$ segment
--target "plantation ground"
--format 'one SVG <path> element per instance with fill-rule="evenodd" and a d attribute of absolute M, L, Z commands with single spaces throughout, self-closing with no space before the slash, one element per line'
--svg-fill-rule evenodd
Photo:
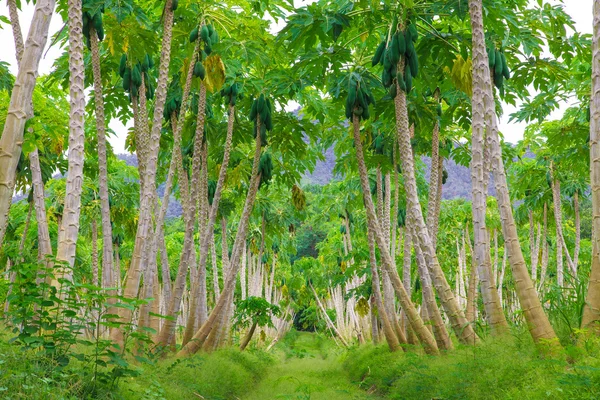
<path fill-rule="evenodd" d="M 98 390 L 95 398 L 136 400 L 165 399 L 257 400 L 268 399 L 350 399 L 355 400 L 372 399 L 600 399 L 600 348 L 596 342 L 568 348 L 568 361 L 540 357 L 524 333 L 502 340 L 486 340 L 477 348 L 459 348 L 450 354 L 437 357 L 425 356 L 415 349 L 402 353 L 390 353 L 385 346 L 364 345 L 346 351 L 336 347 L 332 340 L 319 334 L 292 331 L 269 354 L 259 349 L 241 353 L 233 347 L 208 354 L 199 354 L 190 358 L 161 360 L 153 365 L 138 366 L 139 377 L 123 378 L 115 390 Z M 0 397 L 4 399 L 77 399 L 72 394 L 83 381 L 81 368 L 73 363 L 62 371 L 51 371 L 31 353 L 24 353 L 18 347 L 7 344 L 8 335 L 4 333 L 0 346 Z"/>

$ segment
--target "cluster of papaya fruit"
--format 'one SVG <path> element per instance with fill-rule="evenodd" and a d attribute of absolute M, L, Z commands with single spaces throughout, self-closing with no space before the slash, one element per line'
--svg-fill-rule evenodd
<path fill-rule="evenodd" d="M 180 78 L 177 73 L 173 78 L 171 82 L 167 93 L 167 97 L 163 113 L 164 118 L 170 122 L 171 116 L 174 112 L 178 114 L 182 103 L 182 89 L 180 83 Z M 198 109 L 197 102 L 194 106 L 193 102 L 191 108 L 193 111 Z"/>
<path fill-rule="evenodd" d="M 265 146 L 267 143 L 267 137 L 266 132 L 273 130 L 272 117 L 271 118 L 272 110 L 272 104 L 269 98 L 265 97 L 261 92 L 260 96 L 253 101 L 249 118 L 254 122 L 254 126 L 253 133 L 255 137 L 260 133 L 261 146 Z M 260 132 L 258 132 L 258 117 L 260 117 Z"/>
<path fill-rule="evenodd" d="M 211 24 L 202 24 L 201 26 L 197 26 L 190 32 L 189 39 L 192 43 L 196 41 L 200 37 L 204 43 L 204 51 L 206 55 L 210 55 L 212 51 L 212 46 L 218 42 L 219 38 L 218 34 L 214 28 Z"/>
<path fill-rule="evenodd" d="M 409 21 L 406 27 L 403 31 L 398 29 L 398 20 L 396 16 L 393 21 L 389 40 L 384 39 L 377 48 L 372 61 L 372 65 L 375 66 L 379 64 L 383 65 L 382 80 L 384 87 L 389 88 L 390 97 L 395 98 L 397 93 L 397 89 L 394 83 L 397 80 L 399 88 L 407 93 L 411 91 L 413 84 L 412 79 L 418 75 L 419 67 L 415 44 L 418 38 L 417 25 Z M 397 71 L 398 65 L 403 56 L 405 61 L 403 73 Z"/>
<path fill-rule="evenodd" d="M 128 66 L 128 59 L 126 54 L 123 54 L 120 61 L 119 68 L 119 74 L 123 80 L 123 89 L 130 93 L 130 99 L 134 97 L 138 97 L 139 89 L 142 85 L 142 74 L 144 79 L 146 94 L 146 98 L 150 100 L 154 98 L 155 88 L 148 73 L 149 70 L 154 68 L 154 62 L 152 58 L 149 54 L 146 54 L 141 62 L 139 61 L 132 67 Z"/>
<path fill-rule="evenodd" d="M 220 92 L 221 96 L 228 99 L 228 104 L 232 106 L 232 107 L 236 105 L 236 101 L 238 96 L 240 96 L 241 98 L 240 88 L 238 83 L 233 83 L 232 85 L 222 88 Z"/>
<path fill-rule="evenodd" d="M 348 119 L 352 120 L 354 114 L 360 119 L 367 120 L 370 116 L 369 105 L 375 104 L 375 99 L 363 78 L 354 72 L 349 75 L 348 82 L 348 94 L 345 107 L 345 114 Z"/>
<path fill-rule="evenodd" d="M 90 37 L 92 28 L 96 33 L 99 41 L 103 41 L 104 37 L 104 32 L 102 16 L 104 12 L 104 5 L 102 5 L 95 14 L 91 15 L 89 11 L 84 11 L 82 16 L 83 28 L 83 34 L 85 38 L 85 43 L 89 50 L 90 47 Z M 92 0 L 83 0 L 82 4 L 82 8 L 83 8 Z"/>
<path fill-rule="evenodd" d="M 272 178 L 273 165 L 271 156 L 269 151 L 262 154 L 259 163 L 260 185 L 271 183 L 270 182 Z"/>
<path fill-rule="evenodd" d="M 496 48 L 493 42 L 488 49 L 489 68 L 493 76 L 494 84 L 500 91 L 501 96 L 504 96 L 504 79 L 510 79 L 510 72 L 505 55 L 502 49 L 496 49 Z"/>

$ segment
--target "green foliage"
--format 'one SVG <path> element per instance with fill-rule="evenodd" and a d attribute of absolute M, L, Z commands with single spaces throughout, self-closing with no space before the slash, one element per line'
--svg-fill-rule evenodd
<path fill-rule="evenodd" d="M 236 308 L 234 318 L 236 327 L 247 327 L 253 324 L 255 324 L 260 327 L 267 326 L 273 328 L 272 317 L 281 315 L 281 309 L 276 305 L 270 304 L 267 300 L 262 297 L 251 296 L 243 300 L 236 301 L 235 306 Z"/>
<path fill-rule="evenodd" d="M 56 279 L 54 266 L 69 270 L 68 265 L 56 264 L 55 260 L 48 259 L 48 264 L 23 263 L 14 267 L 15 278 L 12 293 L 5 299 L 11 303 L 5 318 L 13 337 L 7 342 L 25 354 L 33 366 L 29 368 L 17 368 L 21 372 L 0 383 L 4 387 L 11 387 L 11 393 L 26 394 L 30 386 L 27 381 L 39 383 L 40 374 L 47 376 L 45 383 L 54 382 L 57 387 L 70 386 L 71 394 L 81 398 L 94 397 L 114 390 L 122 379 L 137 376 L 138 370 L 131 362 L 133 358 L 140 363 L 152 363 L 144 354 L 143 348 L 152 343 L 144 327 L 137 328 L 132 324 L 119 321 L 114 313 L 114 307 L 126 307 L 136 311 L 143 301 L 111 295 L 109 291 L 87 284 L 73 283 L 66 279 L 59 278 L 59 289 L 49 283 Z M 116 346 L 106 335 L 107 329 L 121 329 L 124 335 L 124 347 Z M 130 345 L 135 340 L 137 344 L 137 352 L 133 355 Z"/>
<path fill-rule="evenodd" d="M 404 353 L 390 353 L 386 347 L 365 346 L 351 351 L 343 364 L 353 381 L 365 389 L 375 389 L 386 398 L 395 399 L 468 398 L 504 399 L 511 398 L 543 399 L 550 398 L 589 399 L 596 398 L 600 393 L 599 365 L 595 353 L 580 354 L 578 364 L 574 366 L 562 360 L 542 358 L 533 348 L 526 332 L 521 332 L 516 337 L 503 340 L 486 341 L 480 346 L 459 349 L 443 357 L 428 357 L 410 352 Z"/>

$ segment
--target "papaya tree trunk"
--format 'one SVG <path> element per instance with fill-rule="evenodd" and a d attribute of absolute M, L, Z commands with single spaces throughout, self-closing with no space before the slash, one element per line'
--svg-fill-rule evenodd
<path fill-rule="evenodd" d="M 85 136 L 84 125 L 86 98 L 84 92 L 84 81 L 85 75 L 83 45 L 82 5 L 80 0 L 68 0 L 68 25 L 70 88 L 70 105 L 68 167 L 64 208 L 61 225 L 59 230 L 56 260 L 68 263 L 71 268 L 74 264 L 80 221 L 80 210 L 83 181 L 84 151 Z M 60 269 L 57 276 L 71 280 L 73 271 Z M 54 285 L 58 287 L 58 281 Z"/>
<path fill-rule="evenodd" d="M 49 27 L 55 4 L 55 0 L 40 0 L 36 3 L 27 40 L 21 57 L 16 58 L 20 61 L 19 68 L 12 91 L 3 130 L 0 139 L 0 151 L 4 156 L 0 158 L 0 246 L 2 245 L 7 226 L 9 211 L 11 205 L 14 189 L 17 165 L 20 157 L 25 124 L 30 114 L 32 97 L 38 73 L 38 68 L 47 40 Z M 12 21 L 12 12 L 16 12 L 9 2 L 9 12 L 11 12 L 11 24 L 14 30 L 18 27 L 17 20 Z M 17 48 L 17 55 L 19 52 L 18 39 L 21 35 L 14 32 Z"/>
<path fill-rule="evenodd" d="M 593 7 L 592 65 L 592 93 L 590 105 L 590 160 L 591 164 L 590 175 L 592 206 L 592 238 L 593 244 L 592 263 L 582 321 L 582 328 L 598 327 L 600 319 L 600 253 L 600 199 L 600 0 L 594 0 Z M 595 331 L 600 334 L 600 329 Z"/>
<path fill-rule="evenodd" d="M 44 188 L 39 161 L 38 151 L 36 147 L 29 155 L 31 173 L 32 177 L 32 183 L 34 194 L 34 202 L 38 231 L 38 244 L 40 260 L 43 260 L 45 257 L 53 254 L 49 232 L 46 210 Z"/>
<path fill-rule="evenodd" d="M 484 160 L 484 148 L 485 110 L 483 101 L 485 88 L 484 75 L 489 73 L 488 60 L 482 20 L 476 16 L 480 10 L 477 5 L 477 1 L 469 1 L 471 15 L 472 37 L 473 82 L 472 105 L 472 133 L 471 142 L 472 150 L 471 169 L 472 191 L 472 211 L 474 242 L 474 251 L 472 255 L 474 265 L 477 269 L 485 313 L 492 335 L 508 334 L 508 326 L 495 286 L 495 282 L 492 276 L 491 261 L 488 249 L 486 221 L 487 199 L 487 189 L 484 181 L 490 178 L 485 175 Z"/>
<path fill-rule="evenodd" d="M 90 39 L 93 79 L 94 83 L 95 109 L 98 152 L 99 182 L 99 191 L 102 228 L 102 288 L 111 287 L 114 280 L 112 276 L 113 253 L 112 242 L 112 229 L 110 215 L 107 168 L 107 154 L 105 127 L 104 102 L 98 40 L 97 34 L 93 26 L 90 31 Z"/>
<path fill-rule="evenodd" d="M 379 282 L 380 282 L 378 272 L 374 237 L 372 232 L 368 231 L 370 261 L 372 276 L 373 299 L 371 312 L 374 314 L 373 306 L 376 306 L 382 325 L 384 335 L 391 351 L 396 351 L 399 347 L 399 339 L 389 319 L 388 314 L 385 310 L 380 289 Z M 377 332 L 374 327 L 372 332 L 374 344 L 377 342 Z M 377 318 L 372 319 L 372 325 L 377 328 Z M 405 343 L 407 339 L 403 337 L 401 340 Z"/>
<path fill-rule="evenodd" d="M 255 321 L 243 339 L 240 345 L 240 351 L 243 351 L 247 346 L 251 340 L 254 334 L 257 324 Z"/>

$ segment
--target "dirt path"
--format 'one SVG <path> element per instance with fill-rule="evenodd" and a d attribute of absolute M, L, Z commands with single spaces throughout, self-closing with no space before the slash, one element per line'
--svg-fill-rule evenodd
<path fill-rule="evenodd" d="M 276 352 L 278 360 L 270 367 L 266 375 L 255 388 L 251 388 L 248 394 L 240 399 L 249 400 L 281 399 L 316 400 L 353 400 L 382 399 L 382 398 L 362 390 L 356 384 L 351 382 L 343 369 L 341 351 L 328 347 L 331 342 L 309 333 L 299 333 L 293 342 L 280 345 Z"/>

